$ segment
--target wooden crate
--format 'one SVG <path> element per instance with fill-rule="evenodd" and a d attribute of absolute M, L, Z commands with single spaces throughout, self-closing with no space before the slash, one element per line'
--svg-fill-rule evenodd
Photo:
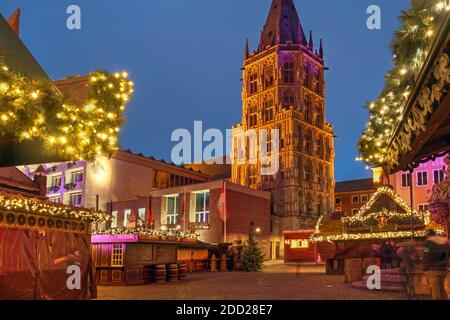
<path fill-rule="evenodd" d="M 351 283 L 356 281 L 360 281 L 363 279 L 362 266 L 362 259 L 346 259 L 345 262 L 345 283 Z"/>

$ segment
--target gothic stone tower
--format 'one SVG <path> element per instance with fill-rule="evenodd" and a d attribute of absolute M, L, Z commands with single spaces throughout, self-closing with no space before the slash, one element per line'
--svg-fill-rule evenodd
<path fill-rule="evenodd" d="M 274 219 L 274 232 L 280 232 L 284 230 L 313 228 L 320 215 L 333 210 L 334 204 L 334 146 L 333 127 L 326 122 L 323 48 L 321 40 L 319 52 L 314 52 L 312 33 L 307 41 L 292 0 L 273 0 L 268 18 L 263 30 L 257 51 L 250 54 L 247 41 L 245 47 L 245 57 L 243 67 L 242 110 L 243 114 L 241 123 L 233 127 L 232 170 L 232 182 L 272 192 L 272 211 Z M 264 128 L 269 134 L 272 129 L 279 129 L 279 172 L 270 176 L 261 174 L 262 161 L 259 155 L 257 161 L 249 162 L 254 144 L 237 142 L 237 133 L 253 129 L 257 132 Z"/>

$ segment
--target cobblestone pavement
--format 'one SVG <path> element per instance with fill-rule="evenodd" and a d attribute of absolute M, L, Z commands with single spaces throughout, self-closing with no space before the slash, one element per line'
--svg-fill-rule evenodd
<path fill-rule="evenodd" d="M 121 287 L 98 287 L 99 300 L 119 300 L 123 299 L 130 300 L 347 300 L 351 299 L 368 300 L 399 300 L 405 298 L 403 294 L 397 293 L 377 292 L 355 289 L 348 284 L 344 284 L 344 276 L 325 275 L 323 266 L 307 266 L 286 265 L 271 262 L 262 273 L 245 273 L 241 272 L 211 273 L 205 272 L 188 274 L 186 279 L 177 283 L 155 284 L 143 286 Z"/>

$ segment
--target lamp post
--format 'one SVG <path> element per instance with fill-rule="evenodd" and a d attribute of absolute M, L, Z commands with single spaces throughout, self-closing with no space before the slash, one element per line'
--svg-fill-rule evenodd
<path fill-rule="evenodd" d="M 255 224 L 252 220 L 252 222 L 250 222 L 249 235 L 249 241 L 252 241 L 253 239 L 254 233 L 257 232 L 255 233 L 259 233 L 261 232 L 261 228 L 257 227 L 255 229 Z"/>

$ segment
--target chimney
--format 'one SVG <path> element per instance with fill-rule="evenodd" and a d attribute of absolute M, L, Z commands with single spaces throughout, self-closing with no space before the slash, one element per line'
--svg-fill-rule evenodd
<path fill-rule="evenodd" d="M 7 22 L 19 38 L 20 30 L 20 17 L 21 11 L 19 8 L 14 11 L 14 12 L 8 20 Z"/>
<path fill-rule="evenodd" d="M 38 184 L 40 192 L 39 193 L 42 197 L 46 197 L 47 191 L 47 181 L 46 172 L 43 166 L 42 165 L 38 167 L 38 168 L 34 173 L 34 182 Z"/>

